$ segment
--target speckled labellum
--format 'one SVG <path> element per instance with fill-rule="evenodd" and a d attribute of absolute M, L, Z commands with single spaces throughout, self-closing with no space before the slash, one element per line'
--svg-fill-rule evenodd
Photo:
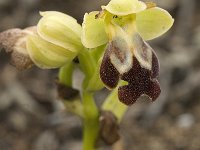
<path fill-rule="evenodd" d="M 120 79 L 128 82 L 128 85 L 120 86 L 118 90 L 118 96 L 120 101 L 127 105 L 131 105 L 142 95 L 147 95 L 153 102 L 158 97 L 161 91 L 159 83 L 157 79 L 159 72 L 159 63 L 156 55 L 152 48 L 137 34 L 134 34 L 132 41 L 132 46 L 127 46 L 120 40 L 113 39 L 113 41 L 109 42 L 106 49 L 102 62 L 100 70 L 100 75 L 101 79 L 108 88 L 112 89 L 116 87 Z"/>

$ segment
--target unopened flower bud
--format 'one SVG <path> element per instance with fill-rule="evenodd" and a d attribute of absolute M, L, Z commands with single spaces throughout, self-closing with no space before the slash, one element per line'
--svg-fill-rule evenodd
<path fill-rule="evenodd" d="M 8 30 L 1 33 L 0 34 L 0 45 L 5 51 L 11 55 L 11 64 L 13 64 L 17 69 L 22 70 L 23 70 L 27 69 L 33 65 L 32 61 L 30 58 L 26 48 L 26 40 L 29 35 L 36 33 L 36 27 L 30 27 L 23 30 L 17 28 Z"/>
<path fill-rule="evenodd" d="M 82 48 L 81 37 L 81 33 L 82 29 L 81 27 L 74 18 L 68 15 L 64 14 L 60 12 L 52 11 L 48 11 L 44 12 L 41 12 L 42 17 L 43 16 L 40 20 L 37 26 L 37 30 L 40 37 L 49 42 L 53 44 L 57 45 L 66 49 L 70 51 L 77 52 Z"/>
<path fill-rule="evenodd" d="M 32 60 L 37 66 L 44 69 L 57 68 L 61 67 L 62 66 L 69 62 L 70 62 L 76 57 L 77 53 L 75 52 L 70 51 L 64 48 L 57 45 L 51 43 L 41 38 L 41 37 L 37 35 L 33 35 L 27 38 L 27 49 Z"/>
<path fill-rule="evenodd" d="M 67 63 L 69 63 L 76 57 L 78 53 L 83 47 L 81 43 L 80 35 L 82 30 L 81 27 L 74 18 L 65 14 L 59 12 L 53 11 L 48 11 L 46 12 L 41 12 L 42 17 L 39 22 L 37 26 L 37 34 L 30 36 L 27 40 L 27 49 L 32 60 L 38 67 L 45 69 L 57 68 L 61 67 Z"/>

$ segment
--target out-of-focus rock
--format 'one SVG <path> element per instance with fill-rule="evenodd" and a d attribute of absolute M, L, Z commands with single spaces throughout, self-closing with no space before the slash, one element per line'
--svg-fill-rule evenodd
<path fill-rule="evenodd" d="M 155 0 L 155 1 L 159 7 L 166 8 L 164 9 L 170 10 L 174 9 L 178 4 L 179 0 L 166 0 L 168 1 L 164 0 Z"/>
<path fill-rule="evenodd" d="M 181 128 L 189 128 L 195 123 L 195 119 L 193 115 L 191 114 L 183 114 L 179 116 L 177 120 L 177 125 Z"/>
<path fill-rule="evenodd" d="M 0 8 L 3 8 L 11 4 L 12 2 L 12 0 L 0 0 Z"/>
<path fill-rule="evenodd" d="M 17 131 L 25 131 L 27 128 L 27 119 L 25 114 L 19 111 L 12 111 L 14 112 L 10 113 L 7 119 L 8 119 L 8 123 L 11 127 Z"/>
<path fill-rule="evenodd" d="M 56 137 L 53 132 L 49 131 L 46 131 L 42 133 L 38 138 L 35 143 L 33 147 L 34 147 L 33 150 L 56 150 L 60 149 L 57 147 L 59 146 L 58 141 Z"/>
<path fill-rule="evenodd" d="M 82 148 L 82 142 L 78 141 L 72 141 L 65 143 L 61 148 L 61 150 L 81 150 Z"/>
<path fill-rule="evenodd" d="M 194 40 L 194 44 L 198 46 L 199 49 L 200 47 L 200 26 L 198 26 L 195 30 Z"/>

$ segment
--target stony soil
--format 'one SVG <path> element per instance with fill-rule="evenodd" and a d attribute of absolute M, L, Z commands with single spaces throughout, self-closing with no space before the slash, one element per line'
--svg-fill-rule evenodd
<path fill-rule="evenodd" d="M 102 149 L 126 150 L 200 150 L 200 58 L 200 0 L 154 0 L 160 6 L 168 10 L 176 20 L 172 30 L 160 38 L 150 42 L 150 43 L 157 53 L 160 60 L 161 70 L 160 77 L 160 81 L 162 89 L 162 94 L 156 102 L 150 103 L 145 97 L 130 107 L 120 126 L 121 140 L 112 147 L 106 147 Z M 0 57 L 0 150 L 81 150 L 82 132 L 81 119 L 63 110 L 62 102 L 58 100 L 55 83 L 57 70 L 41 70 L 35 67 L 23 72 L 18 71 L 8 63 L 9 57 L 1 50 Z M 75 0 L 53 0 L 49 1 L 39 0 L 0 0 L 0 31 L 15 27 L 23 28 L 27 26 L 31 26 L 36 24 L 39 18 L 38 10 L 58 10 L 74 16 L 81 22 L 84 12 L 88 12 L 94 10 L 98 10 L 99 6 L 106 3 L 106 0 Z M 98 102 L 102 101 L 107 91 L 104 90 L 99 93 Z"/>

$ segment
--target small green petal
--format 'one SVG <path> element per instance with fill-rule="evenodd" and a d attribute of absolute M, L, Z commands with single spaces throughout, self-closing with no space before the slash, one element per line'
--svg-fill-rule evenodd
<path fill-rule="evenodd" d="M 57 68 L 62 66 L 73 59 L 76 55 L 76 53 L 70 51 L 65 49 L 62 47 L 55 45 L 44 40 L 38 36 L 37 35 L 33 35 L 28 37 L 27 42 L 26 44 L 29 55 L 34 63 L 39 67 L 44 69 Z"/>
<path fill-rule="evenodd" d="M 155 38 L 158 37 L 166 32 L 172 27 L 174 20 L 170 14 L 165 10 L 157 7 L 155 7 L 153 8 L 147 9 L 139 13 L 137 13 L 136 18 L 136 26 L 137 30 L 141 36 L 142 36 L 144 40 L 150 40 Z"/>
<path fill-rule="evenodd" d="M 146 9 L 146 4 L 143 2 L 136 0 L 111 0 L 107 6 L 102 6 L 102 9 L 106 9 L 109 12 L 115 15 L 124 16 L 124 15 L 128 15 L 133 13 L 137 13 Z"/>
<path fill-rule="evenodd" d="M 75 52 L 81 49 L 82 48 L 81 39 L 80 41 L 81 32 L 82 28 L 81 27 L 73 17 L 72 19 L 72 17 L 62 13 L 54 11 L 49 11 L 45 12 L 42 12 L 41 15 L 43 16 L 40 20 L 37 26 L 38 34 L 44 39 L 52 43 L 65 48 L 71 51 Z"/>
<path fill-rule="evenodd" d="M 94 48 L 104 44 L 108 41 L 108 39 L 107 35 L 105 31 L 105 27 L 104 20 L 101 18 L 95 18 L 95 17 L 98 13 L 98 11 L 94 11 L 88 14 L 87 12 L 84 16 L 84 20 L 82 26 L 83 27 L 81 39 L 84 46 L 88 48 Z"/>

